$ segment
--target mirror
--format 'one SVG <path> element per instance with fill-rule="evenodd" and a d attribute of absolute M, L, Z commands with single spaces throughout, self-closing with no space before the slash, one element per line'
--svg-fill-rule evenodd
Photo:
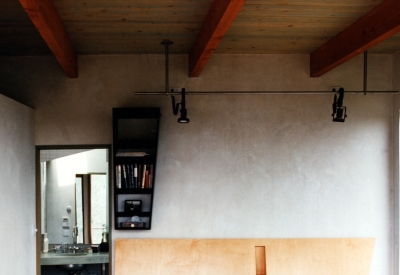
<path fill-rule="evenodd" d="M 110 165 L 108 160 L 109 156 L 109 147 L 105 148 L 83 148 L 75 149 L 71 148 L 53 149 L 40 149 L 40 172 L 41 194 L 41 232 L 46 233 L 50 244 L 59 244 L 63 243 L 76 244 L 99 244 L 104 236 L 109 232 L 109 222 L 110 218 L 109 205 L 109 181 Z"/>

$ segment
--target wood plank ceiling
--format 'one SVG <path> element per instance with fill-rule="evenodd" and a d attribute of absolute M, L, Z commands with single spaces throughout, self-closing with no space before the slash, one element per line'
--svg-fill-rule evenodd
<path fill-rule="evenodd" d="M 397 33 L 400 29 L 400 15 L 399 0 L 225 0 L 48 0 L 1 0 L 0 5 L 0 56 L 47 55 L 53 52 L 68 76 L 76 78 L 77 72 L 73 70 L 73 52 L 78 55 L 119 54 L 163 54 L 165 49 L 160 43 L 164 38 L 175 42 L 170 48 L 170 54 L 189 54 L 191 76 L 198 76 L 213 53 L 240 54 L 310 54 L 315 63 L 310 65 L 312 76 L 319 76 L 367 49 L 372 53 L 392 54 L 400 50 L 400 37 Z M 54 2 L 55 12 L 65 29 L 66 36 L 60 35 L 60 29 L 50 7 Z M 348 49 L 346 53 L 340 52 L 342 48 Z M 71 50 L 66 44 L 71 40 Z M 214 32 L 205 36 L 213 27 Z M 362 17 L 361 23 L 355 23 Z"/>

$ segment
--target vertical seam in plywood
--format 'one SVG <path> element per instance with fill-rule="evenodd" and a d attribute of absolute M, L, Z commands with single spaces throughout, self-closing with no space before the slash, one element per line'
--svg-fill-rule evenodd
<path fill-rule="evenodd" d="M 256 271 L 256 275 L 267 275 L 266 268 L 266 261 L 265 250 L 265 246 L 256 246 L 255 249 L 255 253 Z"/>

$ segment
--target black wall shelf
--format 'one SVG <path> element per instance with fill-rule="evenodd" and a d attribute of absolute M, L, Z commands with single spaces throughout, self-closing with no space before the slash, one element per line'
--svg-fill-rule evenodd
<path fill-rule="evenodd" d="M 159 122 L 160 116 L 160 108 L 113 108 L 113 149 L 114 171 L 114 204 L 115 230 L 150 230 L 152 217 L 154 189 L 155 189 L 155 177 L 157 154 Z M 126 201 L 140 202 L 140 210 L 130 211 L 126 211 Z"/>

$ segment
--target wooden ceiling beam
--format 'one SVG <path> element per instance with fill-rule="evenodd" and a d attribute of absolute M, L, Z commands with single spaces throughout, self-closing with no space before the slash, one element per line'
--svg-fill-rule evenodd
<path fill-rule="evenodd" d="M 400 31 L 400 0 L 386 0 L 364 16 L 344 30 L 335 37 L 320 47 L 310 55 L 310 77 L 318 77 L 324 74 L 361 53 L 362 53 L 381 42 L 391 37 Z"/>
<path fill-rule="evenodd" d="M 71 42 L 69 37 L 66 32 L 61 20 L 53 3 L 51 0 L 19 0 L 24 9 L 37 29 L 69 78 L 75 78 L 78 76 L 77 61 L 77 56 Z"/>
<path fill-rule="evenodd" d="M 208 11 L 195 43 L 189 55 L 189 77 L 198 77 L 208 61 L 216 49 L 244 4 L 246 0 L 213 0 Z"/>

